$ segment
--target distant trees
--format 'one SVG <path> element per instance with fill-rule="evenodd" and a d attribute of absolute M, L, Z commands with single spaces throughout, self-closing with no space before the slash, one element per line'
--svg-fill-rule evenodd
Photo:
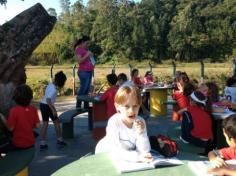
<path fill-rule="evenodd" d="M 183 61 L 194 61 L 209 58 L 214 61 L 218 61 L 231 56 L 236 56 L 236 48 L 235 44 L 236 34 L 236 1 L 218 0 L 196 0 L 192 1 L 186 0 L 143 0 L 139 3 L 129 0 L 89 0 L 86 7 L 80 0 L 71 5 L 69 0 L 60 0 L 62 12 L 58 17 L 58 21 L 56 26 L 53 31 L 36 50 L 33 56 L 42 57 L 47 53 L 48 58 L 53 57 L 49 62 L 55 62 L 62 63 L 66 61 L 72 61 L 74 56 L 73 49 L 73 45 L 74 41 L 83 35 L 89 35 L 92 40 L 92 46 L 97 56 L 97 62 L 108 62 L 115 59 L 126 61 L 128 59 L 136 60 L 149 59 L 155 62 L 160 62 L 165 59 L 173 59 Z"/>

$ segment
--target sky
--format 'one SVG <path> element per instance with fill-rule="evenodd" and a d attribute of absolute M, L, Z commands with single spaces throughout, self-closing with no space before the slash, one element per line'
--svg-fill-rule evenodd
<path fill-rule="evenodd" d="M 7 0 L 6 8 L 5 6 L 0 5 L 0 25 L 11 19 L 21 12 L 39 2 L 43 5 L 46 10 L 49 8 L 55 8 L 58 15 L 60 14 L 61 10 L 59 0 L 23 0 L 25 1 L 19 0 Z M 73 4 L 78 0 L 70 0 L 71 4 Z M 87 3 L 87 0 L 83 0 L 84 3 Z"/>
<path fill-rule="evenodd" d="M 7 3 L 5 8 L 3 5 L 0 5 L 0 25 L 10 20 L 17 15 L 23 11 L 27 9 L 35 4 L 39 2 L 43 5 L 46 10 L 50 8 L 55 8 L 58 15 L 60 14 L 61 10 L 59 0 L 23 0 L 25 1 L 19 0 L 7 0 Z M 70 0 L 71 4 L 73 4 L 78 0 Z M 88 0 L 83 0 L 84 4 L 86 4 Z M 141 1 L 139 0 L 134 0 L 137 1 Z"/>

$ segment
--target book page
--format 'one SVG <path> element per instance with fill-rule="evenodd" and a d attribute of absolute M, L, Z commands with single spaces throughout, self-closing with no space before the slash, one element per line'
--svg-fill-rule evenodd
<path fill-rule="evenodd" d="M 163 156 L 159 155 L 153 155 L 153 157 L 154 161 L 150 163 L 137 162 L 121 160 L 122 159 L 117 159 L 111 156 L 112 160 L 113 163 L 117 170 L 121 173 L 130 172 L 139 171 L 143 170 L 154 169 L 155 167 L 162 166 L 179 165 L 184 163 L 175 157 L 169 158 L 164 158 Z"/>

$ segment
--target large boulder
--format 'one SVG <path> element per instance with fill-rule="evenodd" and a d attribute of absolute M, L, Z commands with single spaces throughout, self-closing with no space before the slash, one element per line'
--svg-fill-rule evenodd
<path fill-rule="evenodd" d="M 6 115 L 9 109 L 12 105 L 12 93 L 17 85 L 21 84 L 26 82 L 25 66 L 29 58 L 34 50 L 51 31 L 53 27 L 56 22 L 56 17 L 50 16 L 40 3 L 35 4 L 35 5 L 16 16 L 11 20 L 0 26 L 0 112 Z"/>

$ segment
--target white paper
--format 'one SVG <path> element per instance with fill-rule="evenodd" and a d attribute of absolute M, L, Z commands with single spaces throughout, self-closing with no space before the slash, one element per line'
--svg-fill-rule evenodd
<path fill-rule="evenodd" d="M 213 168 L 215 166 L 209 162 L 211 161 L 189 161 L 188 164 L 189 168 L 197 175 L 195 176 L 214 176 L 214 174 L 208 174 L 207 171 L 209 168 Z M 230 168 L 236 169 L 236 160 L 227 160 L 226 162 Z"/>
<path fill-rule="evenodd" d="M 92 56 L 90 56 L 90 60 L 93 66 L 95 66 L 96 62 L 94 57 Z"/>
<path fill-rule="evenodd" d="M 118 171 L 118 172 L 122 173 L 138 171 L 152 169 L 159 166 L 163 166 L 180 165 L 184 163 L 175 157 L 169 158 L 164 158 L 164 157 L 160 155 L 156 155 L 152 157 L 155 159 L 154 160 L 153 162 L 149 163 L 138 162 L 128 161 L 116 159 L 113 157 L 111 157 L 114 165 Z"/>

